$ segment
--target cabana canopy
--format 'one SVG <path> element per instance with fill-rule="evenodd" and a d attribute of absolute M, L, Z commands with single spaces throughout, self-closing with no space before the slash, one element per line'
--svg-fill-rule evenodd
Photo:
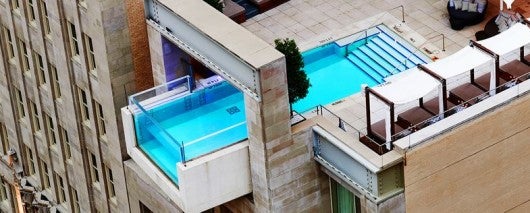
<path fill-rule="evenodd" d="M 496 36 L 477 42 L 493 52 L 499 55 L 503 55 L 509 52 L 526 45 L 530 43 L 530 28 L 522 23 L 516 23 L 508 29 L 499 34 Z"/>
<path fill-rule="evenodd" d="M 419 71 L 417 67 L 415 67 L 404 72 L 408 72 L 406 75 L 399 78 L 396 78 L 390 81 L 385 84 L 378 86 L 372 89 L 395 104 L 404 104 L 418 99 L 424 96 L 433 90 L 441 83 L 426 73 Z"/>
<path fill-rule="evenodd" d="M 492 57 L 482 51 L 469 46 L 465 46 L 464 48 L 453 54 L 444 58 L 438 60 L 434 62 L 423 65 L 434 72 L 444 79 L 448 79 L 452 77 L 456 76 L 469 71 L 493 59 Z"/>

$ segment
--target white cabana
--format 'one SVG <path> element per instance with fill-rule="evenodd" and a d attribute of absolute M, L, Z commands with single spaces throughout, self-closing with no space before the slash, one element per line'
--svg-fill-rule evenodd
<path fill-rule="evenodd" d="M 424 66 L 444 79 L 448 79 L 452 77 L 460 75 L 488 62 L 489 61 L 494 59 L 493 56 L 489 55 L 482 50 L 469 46 L 465 46 L 465 47 L 451 55 L 444 58 L 428 64 L 425 64 Z M 492 90 L 498 85 L 495 85 L 496 71 L 495 69 L 491 69 L 490 90 Z"/>
<path fill-rule="evenodd" d="M 387 148 L 391 150 L 391 143 L 390 143 L 392 136 L 396 132 L 391 132 L 394 114 L 394 104 L 403 104 L 420 99 L 436 88 L 442 89 L 440 82 L 428 74 L 419 70 L 417 67 L 415 67 L 403 72 L 407 72 L 407 74 L 386 83 L 373 88 L 367 88 L 367 93 L 371 92 L 388 104 L 390 108 L 385 120 L 385 125 Z M 371 132 L 371 122 L 369 116 L 367 119 L 367 125 Z M 367 100 L 367 112 L 370 112 L 369 104 L 369 100 Z M 441 99 L 439 103 L 442 103 Z"/>
<path fill-rule="evenodd" d="M 524 46 L 530 43 L 530 28 L 522 23 L 516 23 L 508 29 L 497 35 L 487 39 L 477 42 L 493 52 L 499 55 L 503 55 L 509 52 Z"/>
<path fill-rule="evenodd" d="M 424 72 L 422 72 L 415 67 L 404 72 L 410 72 L 406 75 L 399 78 L 396 78 L 391 81 L 373 88 L 374 92 L 375 91 L 395 104 L 404 104 L 418 99 L 424 96 L 435 88 L 441 84 L 436 79 Z"/>
<path fill-rule="evenodd" d="M 425 67 L 431 70 L 440 76 L 446 79 L 462 74 L 488 62 L 488 61 L 493 60 L 492 56 L 487 54 L 482 51 L 469 46 L 465 46 L 464 48 L 458 51 L 451 55 L 428 64 L 424 64 Z"/>

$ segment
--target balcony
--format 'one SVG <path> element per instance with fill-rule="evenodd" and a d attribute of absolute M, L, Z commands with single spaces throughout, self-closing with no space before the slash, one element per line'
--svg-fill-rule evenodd
<path fill-rule="evenodd" d="M 185 211 L 203 211 L 251 192 L 251 186 L 245 110 L 242 93 L 218 76 L 200 80 L 193 90 L 190 78 L 186 76 L 162 85 L 139 93 L 129 97 L 129 106 L 122 109 L 122 113 L 128 153 L 133 159 L 171 199 Z"/>

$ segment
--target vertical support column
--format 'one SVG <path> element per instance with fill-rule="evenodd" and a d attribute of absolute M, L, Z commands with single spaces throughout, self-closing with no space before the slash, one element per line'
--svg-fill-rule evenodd
<path fill-rule="evenodd" d="M 163 59 L 162 36 L 160 32 L 159 32 L 150 25 L 147 25 L 147 31 L 149 42 L 149 50 L 151 58 L 152 72 L 152 77 L 155 85 L 160 85 L 166 83 L 164 63 Z"/>
<path fill-rule="evenodd" d="M 285 61 L 284 56 L 260 68 L 259 73 L 262 101 L 259 102 L 245 94 L 245 103 L 250 146 L 250 161 L 253 191 L 256 212 L 273 212 L 273 194 L 271 182 L 272 171 L 277 164 L 271 159 L 274 154 L 293 144 L 291 134 L 289 108 Z"/>

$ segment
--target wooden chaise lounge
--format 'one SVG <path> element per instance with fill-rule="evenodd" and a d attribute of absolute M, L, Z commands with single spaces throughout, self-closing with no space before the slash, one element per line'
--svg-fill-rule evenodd
<path fill-rule="evenodd" d="M 518 60 L 514 60 L 510 62 L 501 66 L 500 77 L 507 81 L 509 81 L 520 77 L 526 74 L 530 73 L 530 66 Z M 520 81 L 524 81 L 522 80 L 517 80 Z"/>
<path fill-rule="evenodd" d="M 467 83 L 457 87 L 450 91 L 449 97 L 449 101 L 453 102 L 456 106 L 457 105 L 461 104 L 467 101 L 469 104 L 474 104 L 480 101 L 481 100 L 474 100 L 470 102 L 469 103 L 468 101 L 481 95 L 485 93 L 486 91 L 478 87 L 471 83 Z"/>
<path fill-rule="evenodd" d="M 386 141 L 386 137 L 385 120 L 381 120 L 371 125 L 371 128 L 373 135 L 372 135 L 376 141 L 381 143 L 380 145 L 384 144 Z M 405 129 L 393 121 L 392 124 L 393 126 L 394 124 L 395 132 L 396 133 L 398 133 L 403 131 Z"/>
<path fill-rule="evenodd" d="M 525 56 L 524 59 L 524 63 L 525 63 L 530 66 L 530 54 L 529 54 Z"/>
<path fill-rule="evenodd" d="M 423 108 L 433 114 L 439 114 L 439 101 L 438 97 L 437 97 L 423 103 Z M 447 103 L 447 110 L 449 110 L 456 106 L 455 104 L 449 101 Z M 450 116 L 447 114 L 445 114 L 445 116 Z"/>
<path fill-rule="evenodd" d="M 490 84 L 491 72 L 490 74 L 489 72 L 485 74 L 475 79 L 474 78 L 474 83 L 483 90 L 488 91 L 490 90 Z M 499 86 L 503 85 L 507 82 L 505 79 L 501 78 L 499 78 Z"/>
<path fill-rule="evenodd" d="M 433 117 L 436 114 L 433 114 L 423 108 L 416 106 L 398 115 L 398 123 L 406 125 L 408 127 L 412 127 L 417 125 Z M 424 125 L 422 125 L 418 127 L 415 129 L 420 129 L 424 127 Z M 427 123 L 424 124 L 427 125 Z"/>

